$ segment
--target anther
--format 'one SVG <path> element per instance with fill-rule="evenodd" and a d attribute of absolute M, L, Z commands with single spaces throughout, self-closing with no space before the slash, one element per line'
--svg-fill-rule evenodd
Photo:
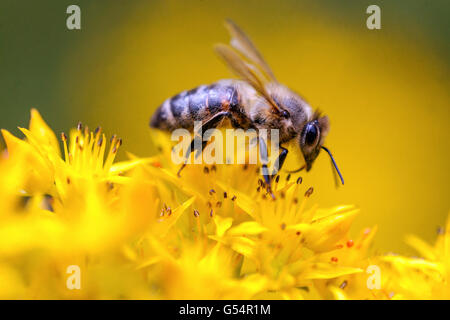
<path fill-rule="evenodd" d="M 217 202 L 216 203 L 216 207 L 219 208 L 220 208 L 222 204 L 223 203 L 219 201 Z"/>
<path fill-rule="evenodd" d="M 331 261 L 334 262 L 338 262 L 338 258 L 336 257 L 331 257 Z"/>
<path fill-rule="evenodd" d="M 281 230 L 285 230 L 286 229 L 286 225 L 287 224 L 283 223 L 280 225 L 281 229 Z"/>
<path fill-rule="evenodd" d="M 194 215 L 195 217 L 199 217 L 200 214 L 199 214 L 198 210 L 194 210 Z"/>
<path fill-rule="evenodd" d="M 207 174 L 209 173 L 209 168 L 205 166 L 203 170 L 204 173 Z"/>
<path fill-rule="evenodd" d="M 215 193 L 216 193 L 214 189 L 210 189 L 209 192 L 210 195 L 214 194 Z"/>
<path fill-rule="evenodd" d="M 234 201 L 235 201 L 237 197 L 235 196 L 233 196 L 231 200 Z"/>
<path fill-rule="evenodd" d="M 65 133 L 63 131 L 61 134 L 61 138 L 63 142 L 66 142 L 67 141 L 67 137 Z"/>
<path fill-rule="evenodd" d="M 101 127 L 99 126 L 95 129 L 94 133 L 96 136 L 98 132 L 99 133 L 101 129 Z"/>
<path fill-rule="evenodd" d="M 312 194 L 314 189 L 312 188 L 314 187 L 310 187 L 305 193 L 305 197 L 310 197 Z"/>
<path fill-rule="evenodd" d="M 227 196 L 227 192 L 224 192 L 223 197 L 226 199 L 228 195 Z"/>
<path fill-rule="evenodd" d="M 280 177 L 281 176 L 277 175 L 275 181 L 277 184 L 279 181 Z"/>
<path fill-rule="evenodd" d="M 344 280 L 339 287 L 340 289 L 344 289 L 347 285 L 348 284 L 347 280 Z"/>
<path fill-rule="evenodd" d="M 103 141 L 103 137 L 101 137 L 97 143 L 97 144 L 99 147 L 102 146 Z"/>
<path fill-rule="evenodd" d="M 80 131 L 82 130 L 82 123 L 80 122 L 78 122 L 77 126 L 77 130 Z"/>
<path fill-rule="evenodd" d="M 302 177 L 299 177 L 296 182 L 297 184 L 301 184 L 302 182 Z"/>
<path fill-rule="evenodd" d="M 286 178 L 287 183 L 290 179 L 291 175 L 291 174 L 288 174 L 288 175 Z"/>
<path fill-rule="evenodd" d="M 213 217 L 213 209 L 211 209 L 210 212 L 210 217 Z"/>
<path fill-rule="evenodd" d="M 353 240 L 348 240 L 346 244 L 348 248 L 351 248 L 354 244 Z"/>

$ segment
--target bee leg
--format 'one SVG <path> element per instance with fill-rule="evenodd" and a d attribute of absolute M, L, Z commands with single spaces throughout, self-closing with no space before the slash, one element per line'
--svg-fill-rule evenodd
<path fill-rule="evenodd" d="M 262 174 L 264 178 L 267 187 L 267 191 L 270 193 L 271 197 L 275 200 L 275 197 L 272 191 L 271 186 L 271 176 L 268 169 L 267 165 L 268 161 L 268 157 L 267 146 L 264 140 L 265 139 L 260 138 L 259 141 L 259 146 L 260 146 L 259 150 L 262 163 Z"/>
<path fill-rule="evenodd" d="M 191 153 L 196 151 L 195 158 L 198 158 L 209 141 L 202 141 L 208 139 L 212 132 L 206 132 L 208 129 L 216 128 L 223 118 L 230 116 L 230 112 L 220 112 L 215 115 L 204 123 L 203 123 L 201 128 L 193 134 L 195 135 L 191 142 L 190 146 L 187 151 L 185 155 L 185 161 L 178 171 L 176 176 L 180 177 L 180 173 L 186 166 Z M 203 130 L 206 131 L 203 137 Z M 197 146 L 201 146 L 200 148 Z"/>
<path fill-rule="evenodd" d="M 275 163 L 279 165 L 274 168 L 271 178 L 272 177 L 274 177 L 282 168 L 288 153 L 288 150 L 285 148 L 281 146 L 279 146 L 280 150 L 281 148 L 282 150 Z"/>

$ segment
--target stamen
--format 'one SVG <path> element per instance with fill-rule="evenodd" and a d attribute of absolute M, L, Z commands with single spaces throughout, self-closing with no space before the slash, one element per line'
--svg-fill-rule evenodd
<path fill-rule="evenodd" d="M 114 135 L 111 142 L 110 150 L 108 154 L 107 158 L 103 167 L 103 169 L 107 172 L 108 172 L 114 160 L 118 149 L 122 143 L 122 139 L 117 139 L 116 135 Z"/>
<path fill-rule="evenodd" d="M 69 159 L 67 143 L 67 137 L 65 133 L 63 131 L 61 134 L 61 138 L 63 142 L 64 154 L 66 164 L 67 163 L 69 163 Z"/>
<path fill-rule="evenodd" d="M 310 187 L 305 193 L 305 197 L 310 197 L 312 194 L 314 189 L 312 188 L 314 187 Z"/>

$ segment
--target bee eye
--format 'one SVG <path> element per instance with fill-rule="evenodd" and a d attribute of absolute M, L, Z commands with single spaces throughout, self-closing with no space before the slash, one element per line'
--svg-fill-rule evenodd
<path fill-rule="evenodd" d="M 314 124 L 308 123 L 305 129 L 305 144 L 310 146 L 313 145 L 316 141 L 318 134 L 318 129 L 316 125 Z"/>
<path fill-rule="evenodd" d="M 287 119 L 288 117 L 289 119 L 290 115 L 288 111 L 284 110 L 282 112 L 282 117 Z"/>

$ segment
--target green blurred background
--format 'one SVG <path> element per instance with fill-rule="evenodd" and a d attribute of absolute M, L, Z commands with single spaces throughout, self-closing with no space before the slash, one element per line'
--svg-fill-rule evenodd
<path fill-rule="evenodd" d="M 116 133 L 125 139 L 121 157 L 126 149 L 143 157 L 154 153 L 148 129 L 148 120 L 152 112 L 163 100 L 179 91 L 233 76 L 212 52 L 213 43 L 229 41 L 223 25 L 224 18 L 230 17 L 245 29 L 263 53 L 280 81 L 302 94 L 313 107 L 319 107 L 330 116 L 332 127 L 326 143 L 334 152 L 346 180 L 346 186 L 335 190 L 327 156 L 319 157 L 312 172 L 304 177 L 305 183 L 315 187 L 315 200 L 322 206 L 353 203 L 362 208 L 353 230 L 355 234 L 361 227 L 379 225 L 376 246 L 381 251 L 411 252 L 402 241 L 407 233 L 414 233 L 429 241 L 434 241 L 437 227 L 443 225 L 450 208 L 449 191 L 449 122 L 450 2 L 442 0 L 426 1 L 302 1 L 298 0 L 258 1 L 105 1 L 48 1 L 0 0 L 0 126 L 18 134 L 17 126 L 28 126 L 29 108 L 36 107 L 56 132 L 66 131 L 80 120 L 93 128 L 100 124 L 109 134 Z M 367 30 L 365 10 L 371 3 L 381 6 L 382 30 Z M 72 4 L 81 6 L 81 30 L 69 31 L 66 27 L 66 7 Z"/>

